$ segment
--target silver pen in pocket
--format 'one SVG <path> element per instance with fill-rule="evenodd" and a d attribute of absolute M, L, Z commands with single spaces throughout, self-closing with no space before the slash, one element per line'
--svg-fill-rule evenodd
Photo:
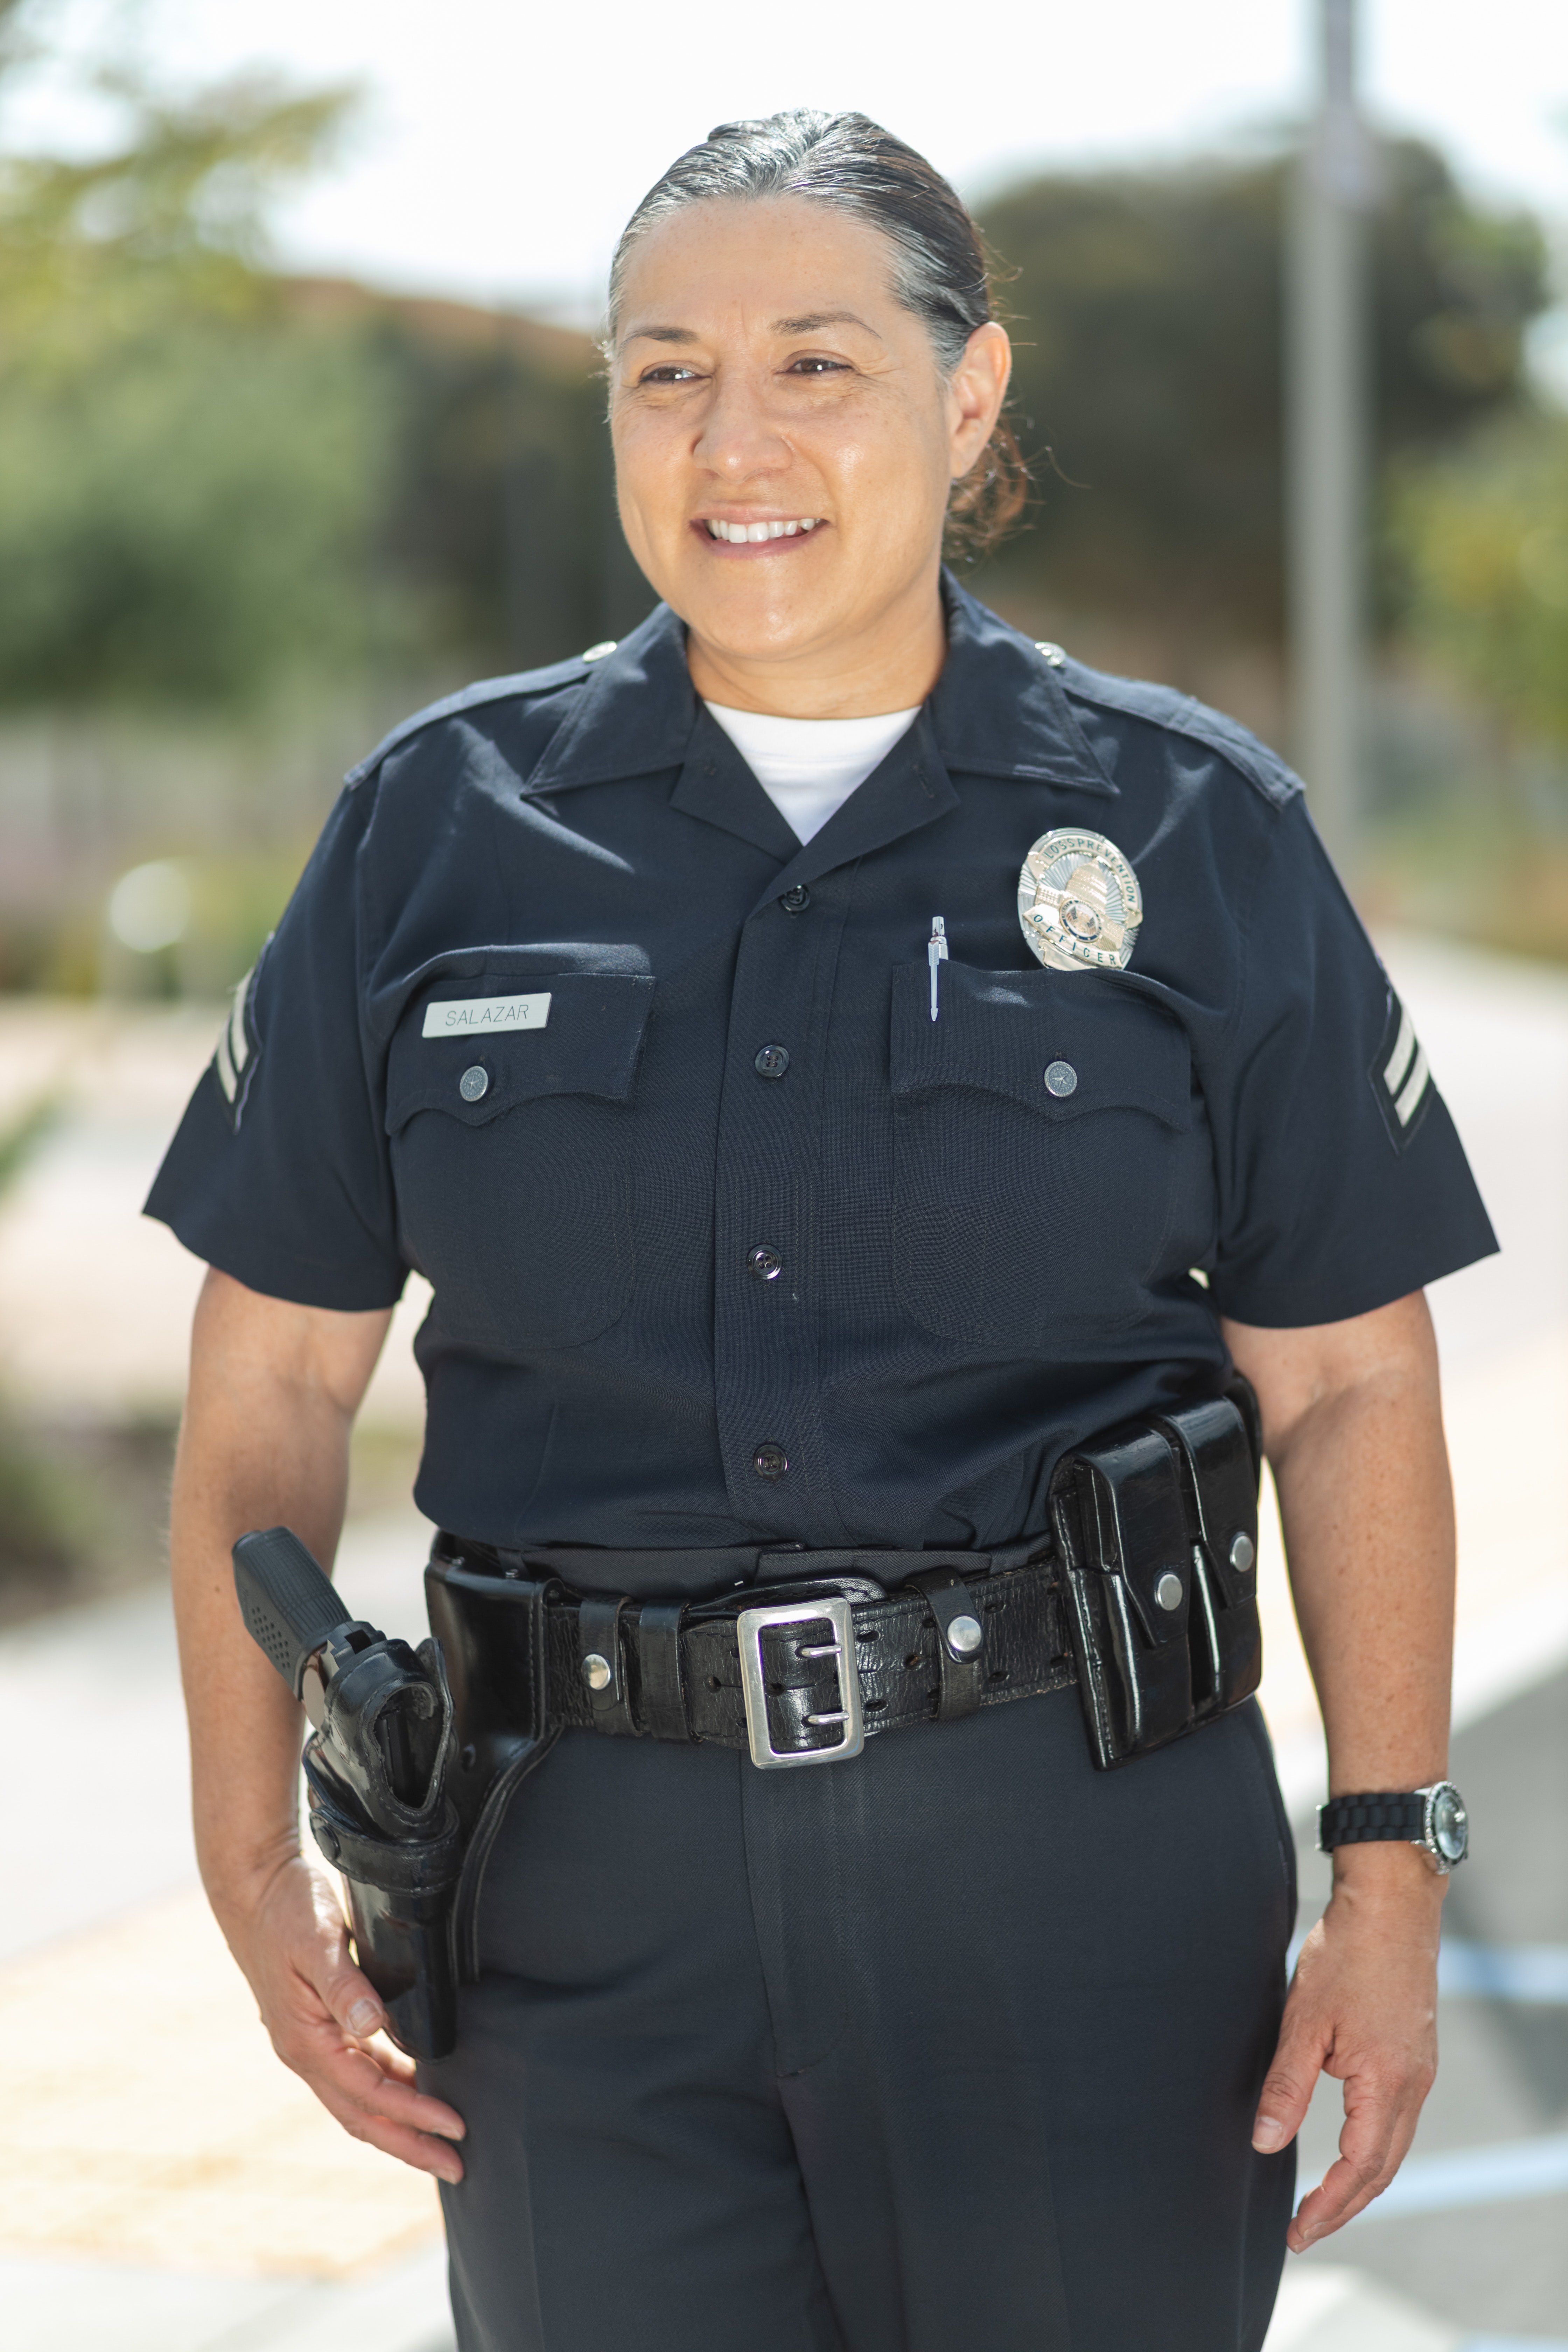
<path fill-rule="evenodd" d="M 930 970 L 930 1004 L 931 1019 L 934 1024 L 939 1014 L 938 975 L 940 962 L 947 959 L 949 954 L 944 919 L 939 915 L 933 917 L 931 935 L 928 946 L 928 962 Z"/>

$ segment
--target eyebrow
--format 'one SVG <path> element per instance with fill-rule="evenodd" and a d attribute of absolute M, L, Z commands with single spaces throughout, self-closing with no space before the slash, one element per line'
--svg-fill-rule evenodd
<path fill-rule="evenodd" d="M 773 323 L 773 332 L 785 336 L 808 334 L 826 326 L 846 323 L 859 328 L 878 340 L 882 340 L 878 331 L 857 315 L 847 310 L 828 310 L 777 320 Z M 627 331 L 626 341 L 647 340 L 671 345 L 689 345 L 700 340 L 694 331 L 676 326 L 650 325 L 633 328 Z"/>
<path fill-rule="evenodd" d="M 773 332 L 784 335 L 807 334 L 826 326 L 837 324 L 849 324 L 859 328 L 878 340 L 883 340 L 876 331 L 856 314 L 845 310 L 816 312 L 795 318 L 781 319 L 773 322 Z"/>

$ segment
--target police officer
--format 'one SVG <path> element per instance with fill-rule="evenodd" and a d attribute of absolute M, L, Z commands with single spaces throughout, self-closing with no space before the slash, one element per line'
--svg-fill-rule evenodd
<path fill-rule="evenodd" d="M 628 226 L 611 289 L 611 415 L 625 531 L 661 604 L 624 644 L 460 694 L 408 723 L 355 772 L 193 1099 L 149 1203 L 211 1267 L 198 1312 L 174 1521 L 205 1884 L 280 2053 L 352 2132 L 443 2180 L 462 2352 L 1237 2352 L 1262 2343 L 1283 2255 L 1338 2227 L 1392 2178 L 1430 2080 L 1436 1912 L 1459 1814 L 1444 1773 L 1452 1539 L 1426 1285 L 1495 1245 L 1427 1063 L 1276 758 L 1223 717 L 1023 639 L 941 572 L 943 527 L 994 525 L 1018 496 L 1002 409 L 1010 362 L 969 216 L 923 159 L 861 117 L 799 112 L 723 127 L 672 166 Z M 244 1528 L 284 1521 L 330 1558 L 341 1522 L 349 1429 L 410 1266 L 435 1286 L 417 1348 L 429 1394 L 419 1506 L 438 1526 L 440 1590 L 533 1594 L 559 1721 L 474 1833 L 458 2047 L 416 2082 L 295 1835 L 296 1713 L 236 1615 L 227 1549 Z M 1223 1391 L 1234 1362 L 1257 1390 L 1342 1811 L 1333 1898 L 1284 2000 L 1292 1852 L 1260 1720 L 1250 1700 L 1102 1771 L 1085 1736 L 1086 1653 L 1008 1607 L 1069 1565 L 1052 1471 L 1097 1433 Z M 1321 2067 L 1346 2081 L 1342 2157 L 1292 2218 L 1292 2140 Z M 785 1655 L 734 1612 L 805 1591 L 848 1608 Z M 454 1671 L 487 1672 L 479 1617 L 449 1617 Z M 495 1666 L 490 1705 L 527 1713 L 526 1675 Z M 1194 1612 L 1184 1554 L 1154 1599 Z"/>

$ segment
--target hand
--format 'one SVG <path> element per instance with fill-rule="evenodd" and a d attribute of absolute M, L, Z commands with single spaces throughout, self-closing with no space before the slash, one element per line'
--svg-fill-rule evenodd
<path fill-rule="evenodd" d="M 1342 2227 L 1388 2186 L 1408 2149 L 1436 2069 L 1436 1962 L 1444 1882 L 1410 1846 L 1364 1845 L 1338 1850 L 1332 1900 L 1304 1942 L 1288 2000 L 1277 2051 L 1261 2095 L 1253 2137 L 1255 2149 L 1269 2154 L 1285 2146 L 1300 2128 L 1320 2071 L 1343 2081 L 1345 2116 L 1338 2158 L 1321 2183 L 1304 2198 L 1288 2232 L 1288 2245 L 1296 2252 Z"/>
<path fill-rule="evenodd" d="M 463 2163 L 452 2143 L 464 2137 L 465 2124 L 452 2107 L 416 2090 L 413 2060 L 381 2036 L 388 2020 L 382 2001 L 350 1957 L 348 1936 L 334 1888 L 297 1853 L 277 1866 L 258 1893 L 240 1902 L 213 1900 L 230 1948 L 249 1982 L 275 2050 L 349 2134 L 414 2167 L 454 2184 L 463 2179 Z"/>

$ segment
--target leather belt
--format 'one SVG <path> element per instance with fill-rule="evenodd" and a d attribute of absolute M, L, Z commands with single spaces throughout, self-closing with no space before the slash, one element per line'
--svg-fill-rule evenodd
<path fill-rule="evenodd" d="M 1048 1538 L 988 1553 L 780 1552 L 744 1555 L 747 1581 L 714 1597 L 690 1600 L 594 1594 L 574 1587 L 611 1578 L 616 1555 L 560 1547 L 516 1554 L 441 1535 L 433 1549 L 432 1569 L 447 1609 L 496 1585 L 524 1586 L 538 1612 L 544 1725 L 745 1749 L 766 1770 L 848 1759 L 870 1736 L 920 1723 L 957 1719 L 982 1708 L 1064 1687 L 1075 1678 Z M 670 1567 L 734 1568 L 743 1556 L 669 1554 Z M 637 1554 L 638 1582 L 657 1574 L 658 1554 Z"/>

